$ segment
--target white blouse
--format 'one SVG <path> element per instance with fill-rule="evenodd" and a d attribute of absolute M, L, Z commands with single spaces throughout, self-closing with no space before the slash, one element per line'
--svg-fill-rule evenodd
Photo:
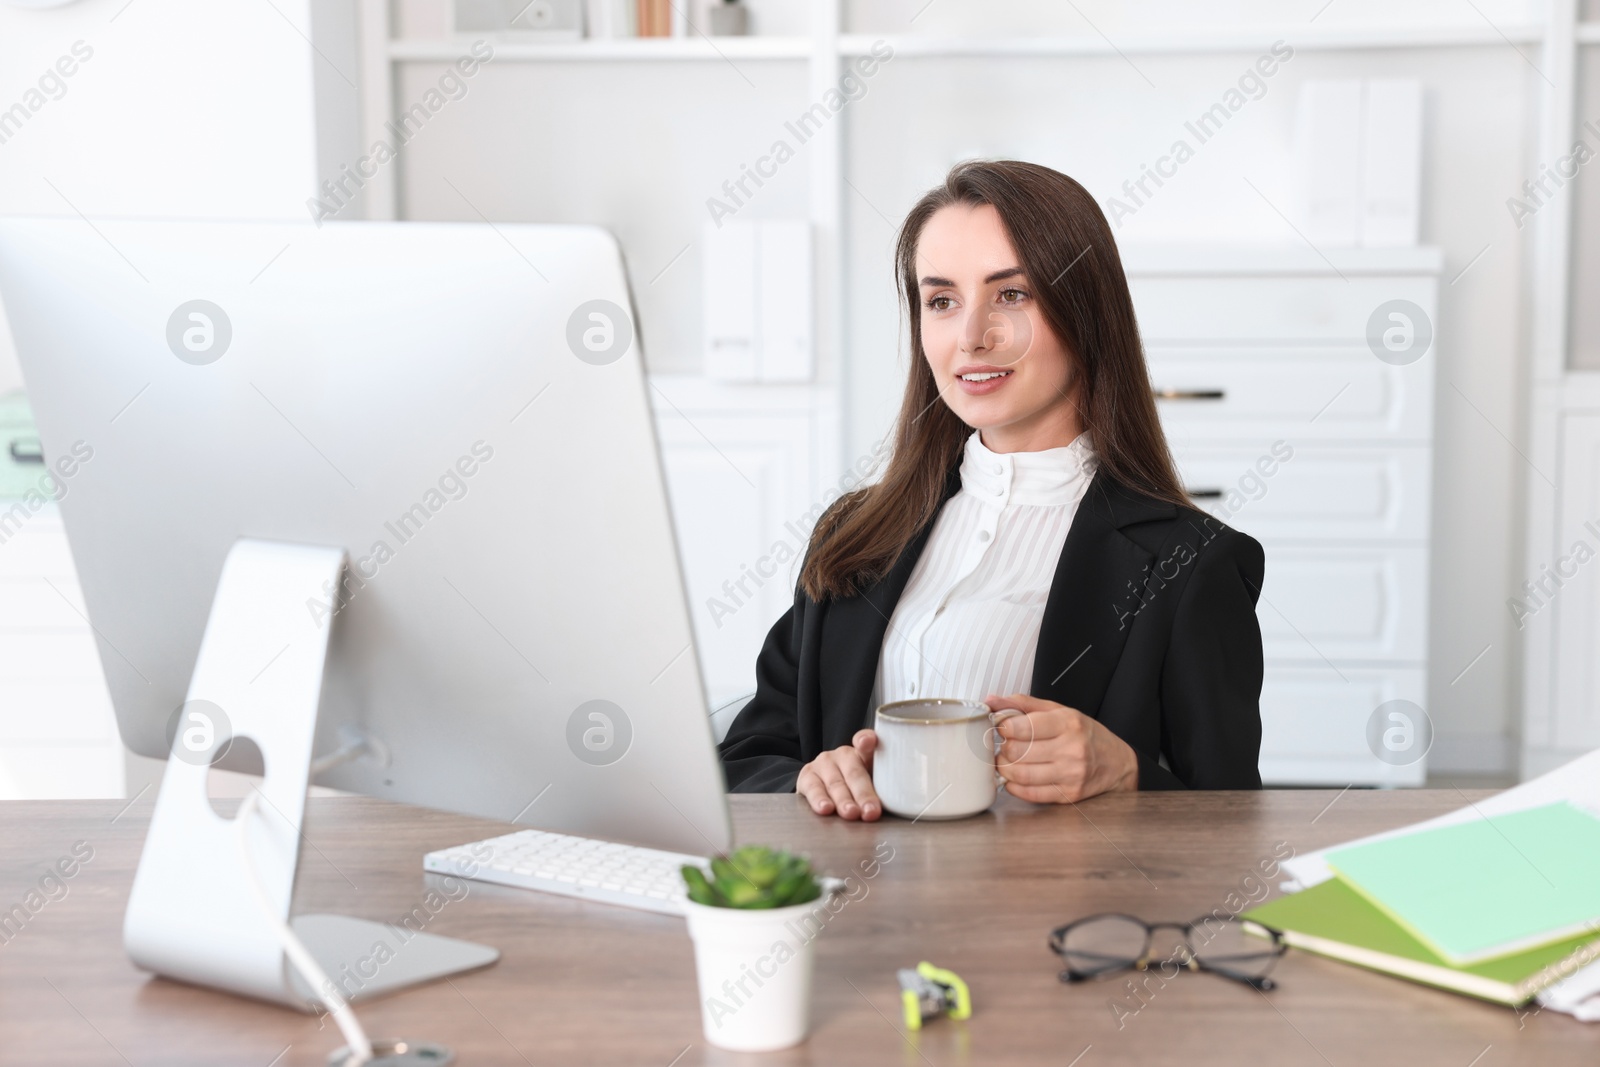
<path fill-rule="evenodd" d="M 1087 432 L 1068 445 L 1036 452 L 995 453 L 988 449 L 974 430 L 966 444 L 960 469 L 961 489 L 942 506 L 928 540 L 891 617 L 884 639 L 869 713 L 883 702 L 922 697 L 948 697 L 981 700 L 990 693 L 1004 694 L 1029 692 L 1039 629 L 1061 551 L 1080 502 L 1095 472 L 1096 460 Z"/>

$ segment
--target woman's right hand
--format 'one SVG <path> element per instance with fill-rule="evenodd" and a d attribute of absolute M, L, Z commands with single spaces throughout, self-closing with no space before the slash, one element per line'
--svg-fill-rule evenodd
<path fill-rule="evenodd" d="M 836 814 L 847 820 L 875 821 L 882 814 L 882 805 L 873 788 L 871 773 L 873 755 L 877 742 L 875 731 L 863 728 L 854 735 L 852 744 L 824 752 L 800 770 L 795 790 L 807 799 L 815 813 L 822 815 Z"/>

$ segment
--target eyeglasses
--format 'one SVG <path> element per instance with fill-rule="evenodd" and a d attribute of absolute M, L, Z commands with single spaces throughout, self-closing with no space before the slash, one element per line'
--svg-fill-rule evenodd
<path fill-rule="evenodd" d="M 1067 966 L 1059 975 L 1061 982 L 1076 982 L 1133 970 L 1148 970 L 1153 961 L 1164 979 L 1174 977 L 1179 969 L 1211 972 L 1263 991 L 1274 989 L 1276 984 L 1266 975 L 1288 948 L 1277 931 L 1252 925 L 1252 933 L 1246 934 L 1245 924 L 1235 919 L 1206 916 L 1187 923 L 1160 922 L 1150 923 L 1125 914 L 1105 913 L 1080 919 L 1050 931 L 1049 946 Z M 1164 929 L 1179 931 L 1179 942 L 1165 959 L 1152 961 L 1151 950 L 1155 932 Z M 1255 930 L 1264 934 L 1266 938 L 1255 936 Z"/>

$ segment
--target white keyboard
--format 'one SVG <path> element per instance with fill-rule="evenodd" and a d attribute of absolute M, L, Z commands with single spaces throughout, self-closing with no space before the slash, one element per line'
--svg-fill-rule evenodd
<path fill-rule="evenodd" d="M 686 897 L 680 866 L 686 863 L 707 867 L 705 858 L 538 830 L 525 830 L 425 854 L 423 864 L 426 871 L 675 915 L 683 914 L 681 903 Z"/>

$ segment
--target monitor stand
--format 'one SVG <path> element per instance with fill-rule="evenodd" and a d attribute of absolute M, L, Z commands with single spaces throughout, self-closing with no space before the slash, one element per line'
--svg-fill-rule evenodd
<path fill-rule="evenodd" d="M 346 1000 L 357 1001 L 493 963 L 500 954 L 494 948 L 422 932 L 402 920 L 386 923 L 333 915 L 306 914 L 290 918 L 322 685 L 334 615 L 313 608 L 336 600 L 346 558 L 343 549 L 241 538 L 226 558 L 133 884 L 124 924 L 125 949 L 136 964 L 158 974 L 308 1011 L 320 1010 L 321 1000 L 290 964 L 242 866 L 236 824 L 213 811 L 206 787 L 212 760 L 236 738 L 251 738 L 261 751 L 264 775 L 248 839 L 257 879 L 278 917 L 286 919 Z M 430 892 L 419 877 L 418 904 Z"/>

